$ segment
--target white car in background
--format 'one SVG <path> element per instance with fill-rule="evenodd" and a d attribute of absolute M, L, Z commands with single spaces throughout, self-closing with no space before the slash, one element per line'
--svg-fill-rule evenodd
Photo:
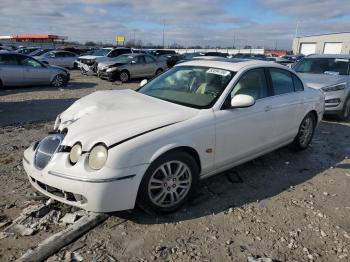
<path fill-rule="evenodd" d="M 83 74 L 89 73 L 97 73 L 97 71 L 98 63 L 103 62 L 107 62 L 112 60 L 123 54 L 126 54 L 133 53 L 133 50 L 130 48 L 116 48 L 110 47 L 112 48 L 103 48 L 95 50 L 93 54 L 91 55 L 80 56 L 77 60 L 76 62 L 78 66 Z"/>
<path fill-rule="evenodd" d="M 147 83 L 143 80 L 139 91 L 127 90 L 99 91 L 80 99 L 57 117 L 53 132 L 39 142 L 35 143 L 24 152 L 23 164 L 31 183 L 38 191 L 61 202 L 91 211 L 104 212 L 132 209 L 137 204 L 147 210 L 163 213 L 175 211 L 182 206 L 197 186 L 199 180 L 219 173 L 291 143 L 298 149 L 307 148 L 313 136 L 315 128 L 322 118 L 324 110 L 324 95 L 320 91 L 307 87 L 291 69 L 274 63 L 251 61 L 237 63 L 214 61 L 189 61 L 175 66 Z"/>
<path fill-rule="evenodd" d="M 57 51 L 53 50 L 55 51 L 50 51 L 43 54 L 39 56 L 34 56 L 34 58 L 41 62 L 49 65 L 53 65 L 72 69 L 76 67 L 76 60 L 78 56 L 74 53 L 66 51 Z"/>
<path fill-rule="evenodd" d="M 304 81 L 309 86 L 323 91 L 325 95 L 325 114 L 330 115 L 336 115 L 341 120 L 345 120 L 349 118 L 350 114 L 350 55 L 310 55 L 299 61 L 293 68 Z"/>

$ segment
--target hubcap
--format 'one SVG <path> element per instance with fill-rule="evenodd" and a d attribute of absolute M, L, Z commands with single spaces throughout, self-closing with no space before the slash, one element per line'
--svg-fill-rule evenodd
<path fill-rule="evenodd" d="M 128 80 L 128 76 L 127 73 L 123 72 L 122 74 L 121 72 L 120 79 L 122 82 L 126 82 Z"/>
<path fill-rule="evenodd" d="M 151 177 L 148 186 L 148 194 L 153 204 L 160 207 L 172 207 L 177 204 L 184 199 L 187 195 L 191 187 L 192 181 L 192 174 L 188 166 L 184 163 L 180 161 L 170 161 L 165 163 L 158 167 Z"/>
<path fill-rule="evenodd" d="M 347 118 L 349 116 L 350 112 L 350 100 L 349 98 L 346 102 L 344 110 L 344 118 Z"/>
<path fill-rule="evenodd" d="M 311 117 L 310 116 L 306 118 L 305 119 L 301 125 L 300 130 L 299 137 L 299 141 L 301 145 L 305 146 L 310 142 L 313 132 L 313 121 Z"/>

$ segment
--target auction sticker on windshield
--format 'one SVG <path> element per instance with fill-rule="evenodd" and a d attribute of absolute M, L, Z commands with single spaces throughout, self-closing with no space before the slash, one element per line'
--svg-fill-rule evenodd
<path fill-rule="evenodd" d="M 207 70 L 207 73 L 220 75 L 222 76 L 226 76 L 230 75 L 230 71 L 223 70 L 221 69 L 211 68 Z"/>

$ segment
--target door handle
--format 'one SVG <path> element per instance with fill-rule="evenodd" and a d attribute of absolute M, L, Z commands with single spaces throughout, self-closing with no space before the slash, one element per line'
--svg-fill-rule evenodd
<path fill-rule="evenodd" d="M 264 109 L 265 112 L 271 111 L 272 110 L 272 106 L 266 106 Z"/>

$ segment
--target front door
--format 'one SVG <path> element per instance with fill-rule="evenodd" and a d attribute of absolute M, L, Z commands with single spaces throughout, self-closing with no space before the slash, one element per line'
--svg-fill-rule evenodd
<path fill-rule="evenodd" d="M 231 100 L 235 95 L 244 94 L 252 96 L 257 101 L 253 106 L 246 108 L 229 108 L 221 110 L 215 112 L 216 120 L 216 141 L 215 158 L 216 170 L 226 166 L 230 166 L 240 161 L 248 158 L 252 158 L 256 155 L 269 149 L 274 140 L 273 130 L 277 121 L 271 115 L 271 110 L 272 105 L 270 97 L 270 92 L 265 72 L 263 68 L 248 70 L 242 76 L 235 86 L 227 99 Z"/>
<path fill-rule="evenodd" d="M 32 58 L 24 56 L 22 56 L 20 60 L 23 70 L 23 79 L 25 84 L 28 85 L 40 85 L 49 84 L 50 82 L 51 74 L 49 68 L 48 68 L 40 63 L 36 60 Z"/>

